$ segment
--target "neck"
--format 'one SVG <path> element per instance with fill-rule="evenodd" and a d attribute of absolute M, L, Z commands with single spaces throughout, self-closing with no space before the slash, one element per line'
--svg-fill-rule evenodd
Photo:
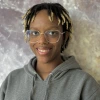
<path fill-rule="evenodd" d="M 51 62 L 46 63 L 42 63 L 38 61 L 37 60 L 36 70 L 38 74 L 43 78 L 41 79 L 45 79 L 49 74 L 50 73 L 60 64 L 64 61 L 61 59 L 61 57 L 58 59 L 54 60 Z"/>

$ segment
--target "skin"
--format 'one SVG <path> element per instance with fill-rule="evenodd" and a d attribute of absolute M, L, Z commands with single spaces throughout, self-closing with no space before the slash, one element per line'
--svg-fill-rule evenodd
<path fill-rule="evenodd" d="M 42 33 L 42 35 L 41 35 L 39 40 L 37 41 L 39 42 L 33 43 L 29 43 L 31 49 L 36 56 L 37 58 L 36 70 L 37 72 L 43 80 L 45 80 L 49 74 L 55 67 L 63 62 L 63 59 L 62 61 L 60 53 L 62 42 L 63 44 L 63 35 L 61 35 L 61 37 L 59 41 L 55 43 L 48 43 L 43 34 L 44 32 L 48 30 L 60 30 L 58 31 L 62 32 L 62 25 L 58 25 L 58 21 L 56 17 L 54 15 L 54 18 L 52 22 L 49 20 L 48 15 L 46 10 L 42 10 L 38 12 L 36 16 L 34 21 L 30 23 L 30 30 L 36 30 L 40 32 L 41 33 Z M 45 52 L 42 52 L 43 51 Z"/>

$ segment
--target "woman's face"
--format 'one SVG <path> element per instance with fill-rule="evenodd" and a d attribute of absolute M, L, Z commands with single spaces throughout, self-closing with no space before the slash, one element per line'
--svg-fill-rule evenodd
<path fill-rule="evenodd" d="M 63 36 L 62 34 L 58 42 L 54 43 L 50 43 L 48 42 L 43 34 L 45 32 L 49 30 L 60 30 L 58 31 L 62 32 L 62 26 L 60 25 L 58 25 L 58 21 L 56 17 L 54 17 L 52 22 L 50 21 L 46 10 L 42 10 L 38 12 L 33 22 L 30 23 L 30 30 L 35 30 L 41 32 L 39 33 L 43 33 L 42 34 L 39 39 L 38 42 L 34 43 L 29 43 L 30 45 L 30 47 L 35 55 L 36 55 L 37 59 L 38 62 L 43 63 L 48 63 L 53 61 L 53 62 L 58 60 L 58 62 L 61 58 L 60 56 L 61 46 L 63 42 Z"/>

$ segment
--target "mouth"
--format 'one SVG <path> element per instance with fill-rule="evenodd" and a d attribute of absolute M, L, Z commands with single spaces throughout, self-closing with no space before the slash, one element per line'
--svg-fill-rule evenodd
<path fill-rule="evenodd" d="M 41 55 L 46 55 L 50 53 L 51 49 L 52 48 L 37 48 L 37 50 L 40 56 Z"/>

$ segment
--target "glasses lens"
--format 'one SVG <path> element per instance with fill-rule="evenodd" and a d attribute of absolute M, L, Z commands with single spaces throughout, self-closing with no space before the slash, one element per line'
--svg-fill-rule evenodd
<path fill-rule="evenodd" d="M 60 36 L 60 32 L 55 30 L 51 31 L 52 30 L 45 32 L 46 39 L 51 43 L 54 43 L 58 41 Z"/>
<path fill-rule="evenodd" d="M 60 32 L 57 30 L 48 30 L 50 31 L 46 31 L 44 34 L 47 41 L 51 43 L 55 43 L 59 41 L 60 36 Z M 38 41 L 39 41 L 40 37 L 40 33 L 37 31 L 32 30 L 28 30 L 26 31 L 27 39 L 28 41 L 32 43 L 34 43 Z"/>
<path fill-rule="evenodd" d="M 38 31 L 28 30 L 26 32 L 28 40 L 30 41 L 28 42 L 37 42 L 38 39 L 37 39 L 40 33 Z"/>

